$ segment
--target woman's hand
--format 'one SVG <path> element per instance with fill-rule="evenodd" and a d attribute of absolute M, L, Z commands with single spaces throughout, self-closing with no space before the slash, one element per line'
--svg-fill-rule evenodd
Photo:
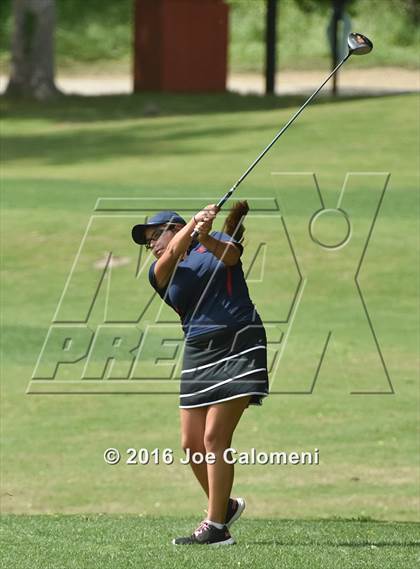
<path fill-rule="evenodd" d="M 212 227 L 213 220 L 214 220 L 219 210 L 216 204 L 208 204 L 204 209 L 197 213 L 194 217 L 196 224 L 194 229 L 198 232 L 198 239 L 201 243 L 206 239 Z"/>
<path fill-rule="evenodd" d="M 196 225 L 195 229 L 199 234 L 197 239 L 201 242 L 206 239 L 212 227 L 213 219 L 208 219 L 205 221 L 201 221 Z"/>
<path fill-rule="evenodd" d="M 199 222 L 203 222 L 211 220 L 212 221 L 216 216 L 219 210 L 219 209 L 216 204 L 210 204 L 205 207 L 205 208 L 194 215 L 194 220 L 197 225 Z"/>

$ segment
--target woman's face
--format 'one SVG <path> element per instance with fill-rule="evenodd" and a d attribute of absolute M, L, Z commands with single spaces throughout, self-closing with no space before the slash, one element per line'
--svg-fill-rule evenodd
<path fill-rule="evenodd" d="M 147 243 L 153 254 L 157 259 L 161 257 L 169 243 L 174 236 L 177 231 L 178 231 L 178 227 L 173 225 L 169 227 L 165 224 L 162 225 L 146 228 L 145 233 Z"/>

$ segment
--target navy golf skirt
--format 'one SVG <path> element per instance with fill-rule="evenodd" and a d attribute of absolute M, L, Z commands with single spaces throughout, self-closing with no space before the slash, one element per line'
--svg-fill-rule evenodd
<path fill-rule="evenodd" d="M 206 406 L 226 401 L 251 394 L 250 405 L 262 405 L 262 399 L 269 394 L 267 363 L 267 340 L 264 325 L 246 325 L 238 329 L 225 329 L 221 331 L 211 332 L 187 339 L 185 344 L 180 394 L 180 408 L 190 408 Z"/>

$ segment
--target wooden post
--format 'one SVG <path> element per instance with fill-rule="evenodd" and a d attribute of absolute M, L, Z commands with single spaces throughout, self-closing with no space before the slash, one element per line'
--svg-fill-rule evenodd
<path fill-rule="evenodd" d="M 266 63 L 265 70 L 266 88 L 265 90 L 266 94 L 273 94 L 275 91 L 276 63 L 276 30 L 277 16 L 278 0 L 267 0 L 266 7 Z"/>
<path fill-rule="evenodd" d="M 338 27 L 339 23 L 343 18 L 343 12 L 345 0 L 332 0 L 333 5 L 332 40 L 332 56 L 331 71 L 337 66 L 339 57 L 338 51 Z M 332 93 L 335 97 L 338 92 L 338 73 L 333 75 L 332 88 Z"/>

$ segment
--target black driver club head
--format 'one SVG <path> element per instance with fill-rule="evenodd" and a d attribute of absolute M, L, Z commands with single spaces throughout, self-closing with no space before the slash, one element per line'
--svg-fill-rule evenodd
<path fill-rule="evenodd" d="M 363 55 L 368 53 L 372 51 L 373 45 L 371 41 L 365 36 L 359 33 L 350 33 L 348 37 L 348 41 L 349 55 Z"/>

